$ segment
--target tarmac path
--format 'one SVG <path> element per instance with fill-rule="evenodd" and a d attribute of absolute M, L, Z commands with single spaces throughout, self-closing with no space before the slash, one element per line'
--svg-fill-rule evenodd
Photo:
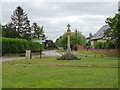
<path fill-rule="evenodd" d="M 62 55 L 58 53 L 54 50 L 49 50 L 51 51 L 45 51 L 41 52 L 44 54 L 41 56 L 60 56 Z M 0 61 L 1 62 L 11 60 L 24 59 L 26 58 L 24 57 L 20 57 L 8 58 L 2 58 L 1 56 Z M 40 57 L 40 55 L 36 55 L 38 56 L 32 56 L 32 58 L 36 57 Z"/>

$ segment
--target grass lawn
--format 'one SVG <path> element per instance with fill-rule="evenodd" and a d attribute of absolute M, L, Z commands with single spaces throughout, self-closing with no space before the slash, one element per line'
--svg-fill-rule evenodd
<path fill-rule="evenodd" d="M 113 67 L 118 66 L 118 60 L 116 59 L 111 59 L 95 58 L 91 57 L 87 58 L 83 58 L 80 60 L 56 60 L 56 57 L 44 57 L 41 59 L 37 58 L 20 60 L 15 60 L 3 62 L 2 68 L 3 72 L 3 88 L 117 88 L 118 86 L 118 68 L 103 68 L 104 66 L 111 67 L 111 66 Z M 56 65 L 92 65 L 101 66 L 99 67 L 73 67 L 67 66 L 69 67 L 61 66 L 53 66 Z M 52 66 L 49 66 L 50 65 Z"/>
<path fill-rule="evenodd" d="M 118 57 L 118 55 L 107 54 L 105 53 L 98 52 L 86 51 L 71 51 L 74 53 L 84 54 L 80 56 L 93 55 L 105 57 Z M 57 50 L 57 52 L 62 54 L 66 53 L 66 51 Z"/>
<path fill-rule="evenodd" d="M 118 55 L 114 55 L 110 54 L 112 55 L 108 54 L 99 52 L 85 51 L 73 51 L 81 54 L 90 55 L 94 55 L 101 56 L 101 55 L 105 57 L 118 57 Z"/>

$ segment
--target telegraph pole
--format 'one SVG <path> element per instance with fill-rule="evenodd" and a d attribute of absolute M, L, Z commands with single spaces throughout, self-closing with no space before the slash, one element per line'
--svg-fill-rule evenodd
<path fill-rule="evenodd" d="M 76 45 L 78 46 L 78 30 L 77 29 L 75 30 L 76 34 L 76 43 L 77 41 Z"/>

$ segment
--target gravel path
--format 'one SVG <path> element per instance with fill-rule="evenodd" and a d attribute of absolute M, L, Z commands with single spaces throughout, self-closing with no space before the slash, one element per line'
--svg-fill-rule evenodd
<path fill-rule="evenodd" d="M 54 50 L 49 50 L 51 51 L 44 51 L 41 53 L 45 53 L 41 56 L 60 56 L 62 55 L 58 53 Z M 15 57 L 13 58 L 0 58 L 0 62 L 12 60 L 21 59 L 25 59 L 25 57 Z M 31 58 L 40 57 L 38 54 L 37 56 L 34 56 Z"/>

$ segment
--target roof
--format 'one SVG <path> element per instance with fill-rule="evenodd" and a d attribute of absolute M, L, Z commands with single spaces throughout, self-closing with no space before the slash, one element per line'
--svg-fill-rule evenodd
<path fill-rule="evenodd" d="M 94 35 L 90 40 L 102 39 L 104 36 L 104 31 L 105 31 L 110 27 L 107 25 L 105 25 L 101 27 L 99 31 L 98 29 L 98 32 L 95 34 Z"/>

